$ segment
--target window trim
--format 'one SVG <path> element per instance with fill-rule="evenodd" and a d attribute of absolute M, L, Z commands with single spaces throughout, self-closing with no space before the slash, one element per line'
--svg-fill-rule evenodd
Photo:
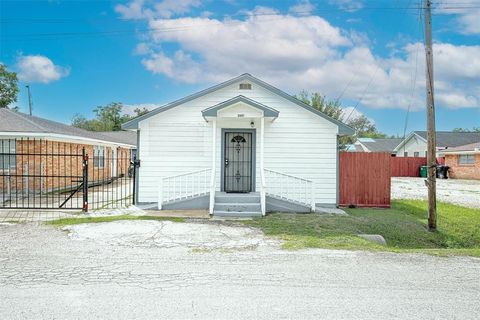
<path fill-rule="evenodd" d="M 12 155 L 4 155 L 0 157 L 0 170 L 2 171 L 16 169 L 17 165 L 17 157 L 16 153 L 17 153 L 16 139 L 0 139 L 0 152 L 3 153 L 8 153 Z M 4 160 L 7 159 L 7 161 Z"/>
<path fill-rule="evenodd" d="M 102 169 L 105 168 L 105 157 L 106 147 L 104 146 L 94 145 L 94 150 L 93 148 L 94 153 L 93 162 L 93 167 L 98 169 Z"/>
<path fill-rule="evenodd" d="M 459 154 L 457 158 L 457 165 L 464 166 L 471 166 L 475 165 L 475 155 L 473 154 Z M 467 162 L 462 162 L 461 158 L 465 157 L 468 159 L 471 159 L 471 163 L 470 161 L 469 163 L 467 159 Z"/>

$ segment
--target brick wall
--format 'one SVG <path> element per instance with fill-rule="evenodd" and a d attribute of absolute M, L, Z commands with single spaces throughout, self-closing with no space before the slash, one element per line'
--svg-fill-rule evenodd
<path fill-rule="evenodd" d="M 50 141 L 42 140 L 16 140 L 16 167 L 9 170 L 10 177 L 0 177 L 0 188 L 4 193 L 17 191 L 23 193 L 41 193 L 70 188 L 79 184 L 78 180 L 82 180 L 82 147 L 89 156 L 89 168 L 88 173 L 89 179 L 89 183 L 101 182 L 112 178 L 112 176 L 118 176 L 127 175 L 130 162 L 130 150 L 125 148 L 117 148 L 117 154 L 114 159 L 112 148 L 105 146 L 105 158 L 103 167 L 95 167 L 93 159 L 94 155 L 94 146 L 90 145 Z M 18 175 L 26 175 L 19 178 Z M 112 172 L 115 168 L 117 172 Z"/>
<path fill-rule="evenodd" d="M 475 164 L 470 165 L 466 165 L 458 164 L 458 159 L 459 155 L 453 154 L 445 154 L 445 164 L 450 167 L 449 172 L 449 177 L 453 178 L 462 179 L 475 179 L 480 180 L 480 154 L 475 154 Z"/>

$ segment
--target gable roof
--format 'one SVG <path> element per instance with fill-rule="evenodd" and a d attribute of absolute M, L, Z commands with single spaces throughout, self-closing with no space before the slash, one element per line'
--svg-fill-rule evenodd
<path fill-rule="evenodd" d="M 370 151 L 373 152 L 394 152 L 395 148 L 404 140 L 400 138 L 375 138 L 367 140 L 363 140 L 362 138 L 358 139 L 361 144 L 362 145 Z"/>
<path fill-rule="evenodd" d="M 248 98 L 242 95 L 240 95 L 220 103 L 216 105 L 203 110 L 201 114 L 205 117 L 208 116 L 212 117 L 216 117 L 218 111 L 222 109 L 230 106 L 237 103 L 241 102 L 260 110 L 263 111 L 264 116 L 269 117 L 278 117 L 279 113 L 278 111 L 254 100 Z"/>
<path fill-rule="evenodd" d="M 440 131 L 436 131 L 436 147 L 455 147 L 473 143 L 480 142 L 480 132 L 458 132 Z M 414 131 L 417 135 L 421 137 L 426 141 L 427 139 L 427 131 Z"/>
<path fill-rule="evenodd" d="M 246 73 L 239 76 L 219 84 L 193 94 L 165 105 L 159 107 L 122 125 L 122 129 L 138 129 L 138 123 L 155 115 L 205 95 L 221 89 L 238 82 L 243 81 L 249 81 L 258 85 L 278 95 L 303 108 L 337 125 L 339 129 L 339 134 L 348 135 L 354 134 L 354 130 L 342 122 L 331 117 L 323 113 L 299 100 L 294 97 L 275 87 L 247 73 Z"/>
<path fill-rule="evenodd" d="M 0 132 L 16 133 L 29 134 L 27 133 L 46 134 L 53 134 L 94 140 L 106 142 L 110 142 L 135 146 L 136 144 L 136 138 L 133 140 L 135 133 L 129 132 L 124 132 L 121 134 L 106 132 L 94 132 L 61 123 L 30 115 L 10 110 L 6 108 L 0 108 Z"/>
<path fill-rule="evenodd" d="M 477 142 L 480 142 L 480 132 L 463 132 L 441 131 L 436 131 L 436 148 L 449 148 L 461 146 Z M 399 150 L 405 143 L 415 136 L 419 138 L 425 142 L 427 142 L 427 131 L 414 131 L 394 149 Z"/>

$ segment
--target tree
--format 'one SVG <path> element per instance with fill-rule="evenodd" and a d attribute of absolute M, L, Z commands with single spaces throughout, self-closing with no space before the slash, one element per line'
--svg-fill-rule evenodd
<path fill-rule="evenodd" d="M 8 108 L 10 104 L 11 104 L 17 101 L 17 95 L 19 90 L 17 84 L 18 80 L 15 72 L 9 72 L 4 64 L 0 64 L 0 108 Z"/>
<path fill-rule="evenodd" d="M 329 116 L 337 120 L 342 120 L 343 116 L 343 110 L 339 101 L 337 100 L 329 100 L 324 96 L 317 92 L 311 94 L 303 89 L 296 98 L 309 105 Z"/>
<path fill-rule="evenodd" d="M 98 129 L 101 127 L 97 120 L 95 119 L 88 120 L 85 116 L 79 114 L 75 114 L 72 120 L 72 124 L 75 128 L 76 127 L 91 131 L 103 131 Z"/>
<path fill-rule="evenodd" d="M 345 119 L 344 109 L 342 108 L 341 103 L 337 100 L 329 100 L 324 96 L 319 93 L 310 93 L 302 90 L 296 98 L 320 111 L 333 118 L 344 122 L 355 130 L 355 136 L 342 136 L 339 142 L 341 148 L 344 148 L 346 144 L 350 144 L 355 142 L 356 138 L 366 137 L 373 138 L 387 138 L 387 135 L 378 131 L 375 124 L 365 116 L 363 115 L 352 118 Z"/>
<path fill-rule="evenodd" d="M 143 108 L 139 109 L 141 108 L 135 108 L 134 110 L 135 116 L 132 118 L 135 118 L 139 116 L 141 116 L 149 112 L 149 110 L 147 108 L 143 107 Z"/>
<path fill-rule="evenodd" d="M 91 131 L 120 131 L 122 124 L 134 118 L 144 114 L 149 111 L 145 108 L 137 108 L 134 110 L 135 116 L 133 117 L 129 115 L 122 113 L 123 105 L 122 103 L 115 102 L 109 104 L 105 106 L 99 106 L 94 109 L 95 117 L 94 119 L 88 119 L 84 116 L 79 114 L 75 115 L 72 120 L 72 125 L 76 127 Z"/>
<path fill-rule="evenodd" d="M 455 128 L 451 131 L 456 132 L 480 132 L 480 127 L 473 127 L 472 129 L 464 128 Z"/>
<path fill-rule="evenodd" d="M 362 115 L 351 119 L 347 121 L 347 124 L 355 130 L 355 136 L 346 136 L 341 138 L 342 142 L 346 144 L 351 144 L 355 142 L 356 138 L 386 138 L 390 137 L 385 134 L 378 131 L 375 124 L 364 115 Z"/>
<path fill-rule="evenodd" d="M 124 114 L 122 115 L 121 113 L 123 106 L 121 103 L 114 103 L 110 103 L 110 104 L 106 106 L 100 106 L 93 110 L 95 111 L 96 117 L 99 122 L 100 126 L 104 126 L 103 127 L 102 131 L 117 131 L 121 130 L 121 125 L 127 121 L 130 120 L 130 116 Z"/>

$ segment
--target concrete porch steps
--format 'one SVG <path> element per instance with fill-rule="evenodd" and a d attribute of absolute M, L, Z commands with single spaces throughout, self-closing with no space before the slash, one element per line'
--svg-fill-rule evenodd
<path fill-rule="evenodd" d="M 234 217 L 249 217 L 262 216 L 261 207 L 261 203 L 260 194 L 256 192 L 246 193 L 233 193 L 217 192 L 215 195 L 215 202 L 213 216 Z"/>

